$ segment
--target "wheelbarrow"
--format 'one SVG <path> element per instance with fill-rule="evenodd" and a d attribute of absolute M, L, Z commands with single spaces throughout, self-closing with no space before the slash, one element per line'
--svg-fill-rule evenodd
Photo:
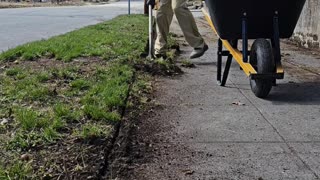
<path fill-rule="evenodd" d="M 206 6 L 202 9 L 206 19 L 214 31 L 219 36 L 218 44 L 217 77 L 218 85 L 225 86 L 228 76 L 232 60 L 235 59 L 250 80 L 250 85 L 253 92 L 258 98 L 264 98 L 268 96 L 273 86 L 276 85 L 276 79 L 284 79 L 284 72 L 281 61 L 280 39 L 285 38 L 291 38 L 306 0 L 206 0 Z M 224 72 L 222 76 L 222 57 L 227 56 Z M 248 41 L 252 39 L 254 40 L 250 51 Z M 239 40 L 242 40 L 242 46 L 239 50 L 238 45 Z M 226 50 L 222 50 L 224 45 Z"/>

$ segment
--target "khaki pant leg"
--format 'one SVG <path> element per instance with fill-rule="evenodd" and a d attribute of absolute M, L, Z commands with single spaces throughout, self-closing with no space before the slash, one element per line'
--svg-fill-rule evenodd
<path fill-rule="evenodd" d="M 158 8 L 156 17 L 157 27 L 157 34 L 158 34 L 157 38 L 155 42 L 155 54 L 160 54 L 165 53 L 167 42 L 167 38 L 169 31 L 170 25 L 172 21 L 173 15 L 172 4 L 172 0 L 161 0 L 159 10 Z"/>
<path fill-rule="evenodd" d="M 191 47 L 196 48 L 203 48 L 204 44 L 204 40 L 200 34 L 198 29 L 194 18 L 187 6 L 186 0 L 172 0 L 172 5 L 174 13 L 176 16 L 178 20 L 180 26 L 187 41 Z"/>

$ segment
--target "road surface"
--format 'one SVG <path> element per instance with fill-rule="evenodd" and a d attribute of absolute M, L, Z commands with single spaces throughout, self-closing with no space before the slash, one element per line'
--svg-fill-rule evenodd
<path fill-rule="evenodd" d="M 31 8 L 9 9 L 0 9 L 0 52 L 17 46 L 25 43 L 37 40 L 46 39 L 50 37 L 68 32 L 85 26 L 95 24 L 113 18 L 118 15 L 123 14 L 127 14 L 128 10 L 128 5 L 127 1 L 121 1 L 103 5 L 85 6 L 63 7 L 43 7 Z M 131 1 L 132 9 L 132 13 L 143 13 L 143 1 L 141 0 Z"/>

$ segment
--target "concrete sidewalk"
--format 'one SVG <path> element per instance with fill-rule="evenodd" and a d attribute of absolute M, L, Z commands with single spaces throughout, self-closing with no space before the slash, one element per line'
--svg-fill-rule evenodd
<path fill-rule="evenodd" d="M 199 18 L 197 23 L 210 48 L 204 57 L 194 61 L 196 68 L 184 69 L 185 74 L 179 77 L 171 78 L 162 78 L 158 80 L 157 85 L 156 102 L 162 107 L 145 123 L 150 123 L 153 127 L 159 125 L 153 132 L 146 132 L 146 136 L 153 136 L 152 149 L 146 155 L 148 161 L 136 161 L 131 179 L 241 179 L 245 180 L 252 179 L 306 179 L 304 180 L 319 179 L 320 173 L 320 70 L 320 55 L 316 52 L 307 51 L 291 45 L 283 45 L 284 66 L 286 72 L 285 79 L 279 82 L 278 86 L 274 87 L 268 99 L 257 99 L 251 91 L 248 78 L 239 70 L 239 66 L 233 62 L 226 88 L 216 85 L 216 62 L 217 38 L 203 19 Z M 191 50 L 189 46 L 182 46 L 183 53 L 181 59 L 187 58 Z M 182 35 L 179 28 L 174 21 L 173 32 Z M 245 105 L 233 105 L 238 102 Z M 182 37 L 180 44 L 185 44 Z"/>

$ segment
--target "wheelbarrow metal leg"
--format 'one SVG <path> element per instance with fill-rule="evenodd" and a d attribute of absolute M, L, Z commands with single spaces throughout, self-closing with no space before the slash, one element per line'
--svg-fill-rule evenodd
<path fill-rule="evenodd" d="M 221 77 L 222 61 L 222 49 L 223 49 L 222 45 L 222 41 L 220 38 L 218 41 L 218 49 L 217 56 L 218 54 L 217 67 L 217 81 L 219 85 L 221 82 Z"/>
<path fill-rule="evenodd" d="M 243 58 L 243 62 L 248 62 L 248 40 L 247 19 L 248 18 L 244 17 L 242 19 L 242 50 Z M 246 16 L 246 13 L 244 13 L 244 16 Z"/>
<path fill-rule="evenodd" d="M 275 72 L 277 71 L 276 69 L 278 64 L 281 64 L 281 57 L 280 40 L 279 23 L 278 13 L 276 10 L 273 20 L 273 38 L 271 42 L 272 42 L 274 58 L 275 62 Z M 273 86 L 277 86 L 276 79 L 273 79 L 273 83 L 272 81 Z"/>
<path fill-rule="evenodd" d="M 226 86 L 224 85 L 226 84 L 230 69 L 231 65 L 232 59 L 233 58 L 231 54 L 229 54 L 227 60 L 225 67 L 225 68 L 222 80 L 220 85 L 222 86 Z"/>
<path fill-rule="evenodd" d="M 280 63 L 281 61 L 281 52 L 280 47 L 279 26 L 279 21 L 278 14 L 276 11 L 273 21 L 273 30 L 274 28 L 273 43 L 274 55 L 275 61 L 276 63 Z"/>
<path fill-rule="evenodd" d="M 223 51 L 223 44 L 221 39 L 219 39 L 218 42 L 218 52 L 217 69 L 217 81 L 218 85 L 223 86 L 225 86 L 229 73 L 230 68 L 233 56 L 232 55 L 229 51 Z M 222 58 L 223 56 L 227 56 L 228 57 L 226 63 L 224 71 L 222 76 L 221 75 L 222 71 Z M 235 40 L 231 42 L 233 48 L 237 48 L 237 44 L 238 40 Z M 222 79 L 221 81 L 221 77 L 222 77 Z"/>

